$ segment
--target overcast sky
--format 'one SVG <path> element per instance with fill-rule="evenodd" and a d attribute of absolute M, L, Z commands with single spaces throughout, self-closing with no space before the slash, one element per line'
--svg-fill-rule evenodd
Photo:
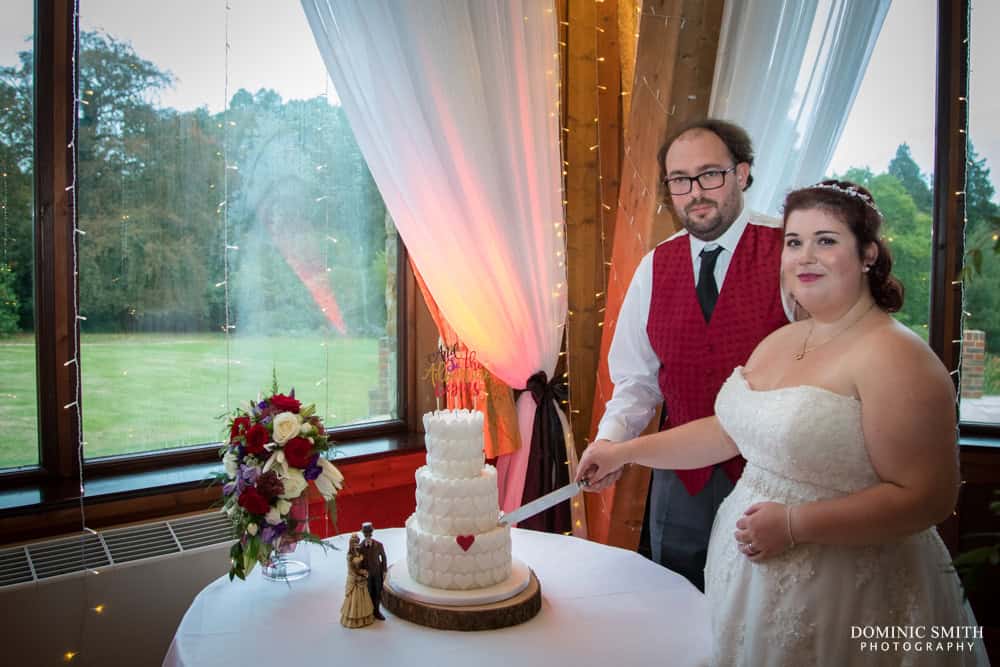
<path fill-rule="evenodd" d="M 828 171 L 842 172 L 851 166 L 868 166 L 877 171 L 884 171 L 900 143 L 907 142 L 923 172 L 930 172 L 933 163 L 936 0 L 894 0 L 847 125 Z M 144 3 L 140 12 L 131 0 L 82 0 L 81 25 L 84 30 L 101 29 L 132 44 L 140 56 L 175 74 L 175 88 L 162 93 L 160 104 L 186 110 L 201 106 L 220 111 L 226 102 L 225 34 L 226 0 L 176 0 Z M 328 92 L 332 102 L 337 102 L 299 2 L 263 0 L 229 0 L 230 53 L 228 95 L 243 87 L 253 92 L 262 87 L 275 88 L 285 100 L 309 98 Z M 970 135 L 979 154 L 987 158 L 995 182 L 1000 186 L 1000 88 L 996 84 L 996 35 L 1000 33 L 1000 0 L 973 0 Z M 32 30 L 32 0 L 4 0 L 0 15 L 0 64 L 13 64 L 16 52 L 26 48 L 25 36 Z"/>

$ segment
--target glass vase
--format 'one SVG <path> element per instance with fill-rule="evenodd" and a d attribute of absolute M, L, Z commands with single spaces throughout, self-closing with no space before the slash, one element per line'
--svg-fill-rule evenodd
<path fill-rule="evenodd" d="M 267 563 L 262 567 L 262 574 L 266 580 L 277 582 L 286 582 L 300 580 L 309 575 L 311 571 L 310 548 L 307 540 L 301 539 L 301 535 L 309 530 L 308 494 L 304 493 L 293 501 L 288 517 L 295 521 L 295 528 L 278 538 Z"/>

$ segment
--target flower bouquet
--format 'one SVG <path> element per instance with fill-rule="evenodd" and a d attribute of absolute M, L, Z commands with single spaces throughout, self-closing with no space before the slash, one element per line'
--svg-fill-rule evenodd
<path fill-rule="evenodd" d="M 230 550 L 231 563 L 230 578 L 245 579 L 257 563 L 267 565 L 280 554 L 289 551 L 301 540 L 320 543 L 320 539 L 310 534 L 307 517 L 308 489 L 311 482 L 327 502 L 332 517 L 336 516 L 335 498 L 343 483 L 343 477 L 339 470 L 322 455 L 329 447 L 327 435 L 313 404 L 303 407 L 292 391 L 287 395 L 279 393 L 276 380 L 271 395 L 237 408 L 228 422 L 228 441 L 221 451 L 224 466 L 223 507 L 232 522 L 238 540 Z"/>

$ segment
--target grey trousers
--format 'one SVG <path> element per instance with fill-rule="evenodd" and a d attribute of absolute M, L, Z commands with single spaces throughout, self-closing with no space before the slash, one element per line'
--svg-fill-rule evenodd
<path fill-rule="evenodd" d="M 721 467 L 716 466 L 708 483 L 699 493 L 693 496 L 689 493 L 674 471 L 653 469 L 648 501 L 648 526 L 651 556 L 654 561 L 685 577 L 700 590 L 704 592 L 704 570 L 709 539 L 716 512 L 721 503 L 734 487 Z"/>

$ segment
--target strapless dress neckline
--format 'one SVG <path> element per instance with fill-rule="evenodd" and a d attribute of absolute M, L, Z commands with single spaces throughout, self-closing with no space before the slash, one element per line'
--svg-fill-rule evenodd
<path fill-rule="evenodd" d="M 745 376 L 743 366 L 738 366 L 734 369 L 734 373 L 742 383 L 747 390 L 756 394 L 763 394 L 802 390 L 817 392 L 850 402 L 860 407 L 861 403 L 857 397 L 847 395 L 816 385 L 804 384 L 768 389 L 757 389 L 752 386 Z"/>

